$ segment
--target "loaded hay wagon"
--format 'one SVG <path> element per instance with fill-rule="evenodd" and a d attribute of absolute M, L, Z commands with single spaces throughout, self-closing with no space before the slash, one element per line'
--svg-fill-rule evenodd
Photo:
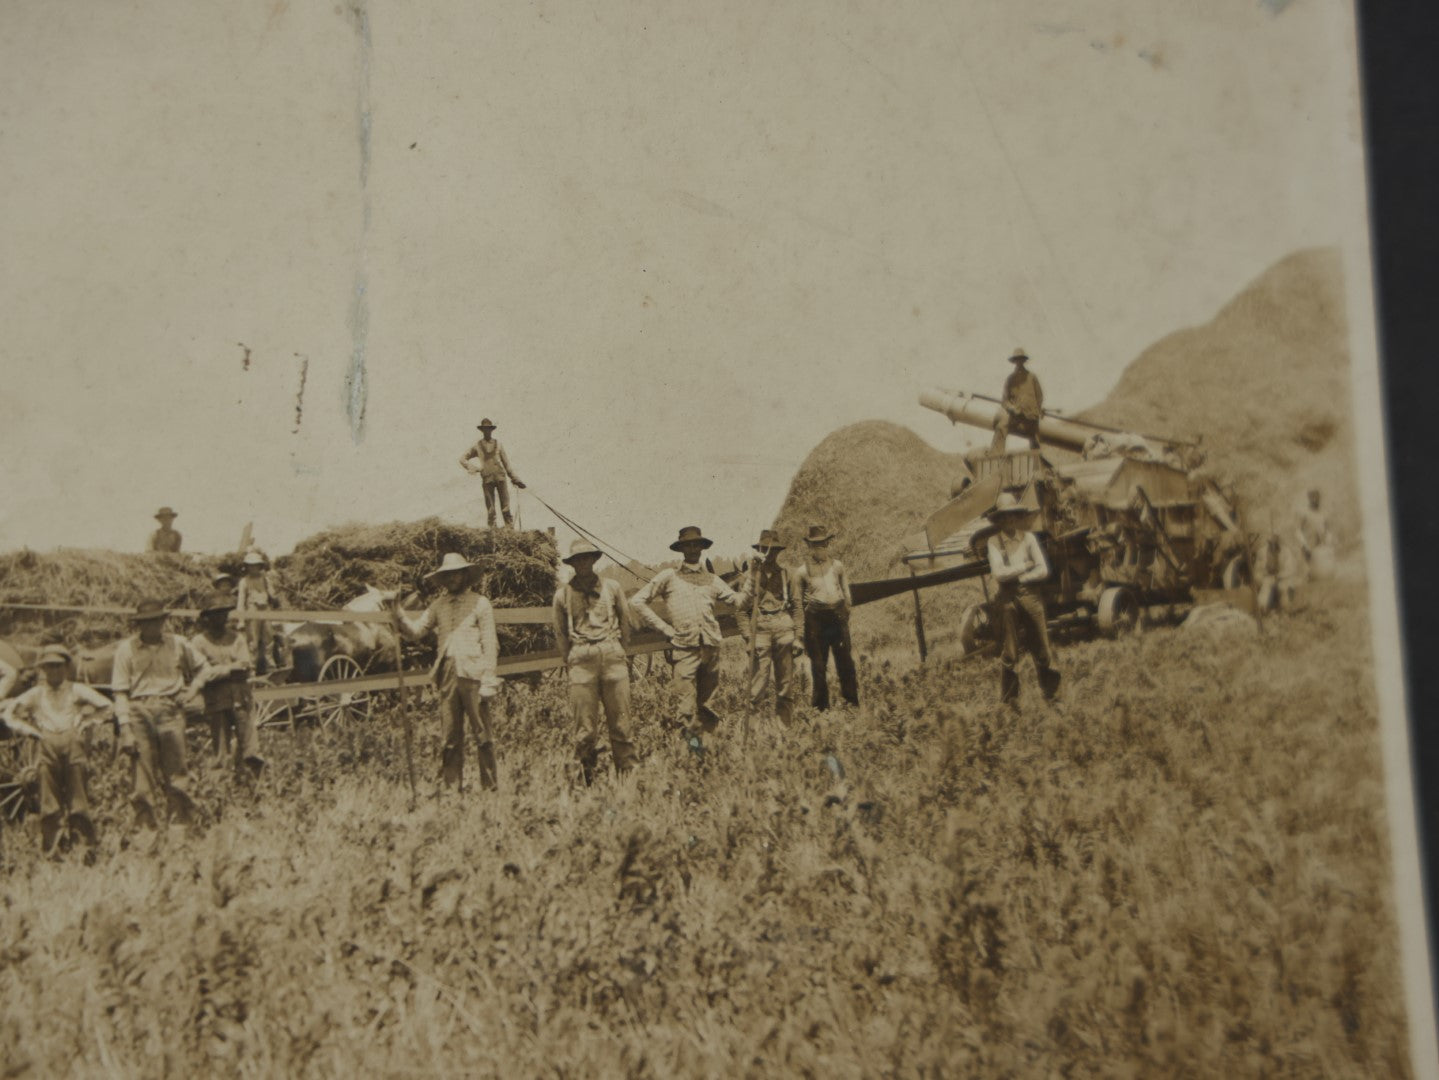
<path fill-rule="evenodd" d="M 1250 604 L 1247 545 L 1232 498 L 1197 467 L 1195 446 L 1174 440 L 1134 436 L 1047 414 L 1038 424 L 1041 448 L 971 454 L 950 502 L 930 517 L 925 526 L 926 547 L 904 555 L 912 587 L 966 579 L 979 579 L 985 598 L 964 609 L 959 636 L 967 654 L 998 639 L 989 604 L 987 542 L 995 530 L 986 517 L 1001 492 L 1010 492 L 1034 515 L 1032 528 L 1042 544 L 1052 572 L 1041 589 L 1052 630 L 1093 629 L 1110 638 L 1135 630 L 1153 609 L 1177 610 L 1218 589 L 1243 606 Z M 960 423 L 991 430 L 1000 407 L 994 399 L 933 391 L 921 395 L 920 404 Z M 1078 456 L 1065 461 L 1055 450 Z"/>

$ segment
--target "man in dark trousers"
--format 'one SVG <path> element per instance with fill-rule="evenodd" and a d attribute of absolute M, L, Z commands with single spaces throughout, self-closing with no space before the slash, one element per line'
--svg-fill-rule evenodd
<path fill-rule="evenodd" d="M 468 472 L 482 477 L 488 526 L 492 528 L 496 526 L 496 504 L 498 504 L 506 527 L 513 528 L 513 520 L 510 508 L 507 481 L 513 481 L 517 489 L 523 490 L 526 486 L 513 472 L 504 449 L 493 435 L 496 425 L 488 418 L 483 418 L 478 427 L 483 436 L 460 459 L 461 466 Z"/>
<path fill-rule="evenodd" d="M 1026 635 L 1029 650 L 1034 659 L 1042 693 L 1046 700 L 1053 701 L 1060 685 L 1060 674 L 1053 666 L 1043 599 L 1037 587 L 1049 577 L 1050 570 L 1043 549 L 1034 533 L 1020 527 L 1033 511 L 1021 505 L 1012 493 L 1002 492 L 987 517 L 997 528 L 988 541 L 987 552 L 991 574 L 997 585 L 994 607 L 1002 635 L 1001 668 L 1001 703 L 1017 708 L 1019 691 L 1018 662 L 1021 626 Z"/>
<path fill-rule="evenodd" d="M 806 537 L 809 561 L 795 570 L 794 579 L 804 613 L 805 648 L 810 660 L 812 681 L 811 705 L 820 710 L 828 709 L 830 703 L 827 675 L 829 656 L 833 652 L 842 697 L 848 705 L 858 706 L 857 679 L 850 638 L 849 621 L 852 599 L 848 577 L 843 564 L 828 551 L 833 534 L 823 526 L 812 524 Z"/>
<path fill-rule="evenodd" d="M 1007 438 L 1010 433 L 1026 437 L 1032 450 L 1040 447 L 1038 425 L 1043 413 L 1043 394 L 1038 378 L 1025 367 L 1028 357 L 1023 348 L 1016 348 L 1009 359 L 1015 368 L 1005 380 L 1002 396 L 1002 409 L 995 421 L 991 452 L 1003 452 Z"/>

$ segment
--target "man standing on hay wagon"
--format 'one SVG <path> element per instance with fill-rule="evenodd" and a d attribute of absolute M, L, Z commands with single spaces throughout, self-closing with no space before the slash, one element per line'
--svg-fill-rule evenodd
<path fill-rule="evenodd" d="M 513 528 L 513 520 L 510 508 L 507 481 L 511 481 L 522 491 L 526 486 L 513 472 L 504 449 L 492 434 L 496 426 L 489 418 L 483 418 L 478 427 L 483 436 L 460 459 L 461 467 L 473 475 L 480 475 L 482 479 L 488 526 L 492 528 L 496 526 L 496 503 L 500 506 L 506 528 Z M 472 459 L 478 459 L 478 466 L 470 464 Z"/>
<path fill-rule="evenodd" d="M 750 695 L 752 705 L 758 710 L 768 677 L 772 674 L 775 692 L 776 714 L 782 723 L 789 724 L 793 718 L 795 703 L 795 658 L 803 652 L 802 639 L 804 618 L 799 588 L 792 582 L 790 572 L 777 562 L 778 554 L 785 549 L 774 530 L 765 529 L 754 548 L 762 557 L 753 564 L 751 575 L 753 633 L 751 642 Z"/>
<path fill-rule="evenodd" d="M 130 618 L 137 632 L 119 643 L 115 653 L 111 681 L 121 749 L 131 758 L 133 766 L 132 797 L 139 825 L 157 828 L 156 805 L 164 801 L 180 824 L 191 823 L 196 805 L 188 789 L 185 732 L 185 702 L 197 699 L 211 672 L 203 656 L 184 638 L 164 631 L 168 612 L 159 600 L 144 600 Z"/>
<path fill-rule="evenodd" d="M 433 580 L 441 591 L 418 619 L 410 619 L 399 607 L 398 595 L 390 600 L 400 632 L 411 639 L 421 639 L 433 631 L 437 641 L 437 656 L 432 675 L 438 688 L 443 744 L 441 764 L 441 780 L 462 790 L 465 729 L 468 721 L 476 738 L 481 787 L 489 790 L 498 787 L 490 702 L 500 688 L 497 674 L 498 646 L 493 609 L 489 600 L 469 587 L 474 566 L 457 553 L 444 554 L 440 567 L 426 575 L 426 580 Z"/>
<path fill-rule="evenodd" d="M 630 707 L 630 685 L 626 655 L 632 620 L 623 590 L 616 579 L 599 579 L 594 569 L 602 553 L 585 539 L 573 541 L 569 555 L 562 560 L 575 571 L 571 579 L 558 587 L 553 600 L 553 623 L 560 654 L 569 677 L 569 697 L 573 719 L 582 732 L 576 751 L 586 785 L 592 783 L 601 748 L 600 712 L 602 707 L 615 771 L 621 775 L 633 766 L 634 748 L 626 726 Z"/>
<path fill-rule="evenodd" d="M 670 640 L 675 658 L 672 672 L 681 692 L 680 719 L 681 732 L 695 754 L 704 752 L 700 734 L 714 732 L 721 719 L 708 705 L 719 683 L 719 656 L 722 634 L 714 608 L 717 601 L 729 602 L 737 611 L 744 610 L 750 595 L 747 584 L 742 592 L 736 593 L 700 561 L 701 553 L 713 544 L 697 526 L 685 526 L 670 548 L 684 557 L 680 568 L 664 568 L 629 599 L 633 610 L 648 624 Z M 656 600 L 664 601 L 671 620 L 668 624 L 649 605 Z"/>
<path fill-rule="evenodd" d="M 266 763 L 259 753 L 258 737 L 251 702 L 249 679 L 253 669 L 249 647 L 245 636 L 229 626 L 229 616 L 235 607 L 235 600 L 217 593 L 199 613 L 199 630 L 189 641 L 209 665 L 211 674 L 203 689 L 205 716 L 210 728 L 213 754 L 222 760 L 226 747 L 233 742 L 235 769 L 248 768 L 252 776 L 257 778 Z"/>
<path fill-rule="evenodd" d="M 19 696 L 13 708 L 9 725 L 23 734 L 38 738 L 42 845 L 47 856 L 55 852 L 66 824 L 93 849 L 97 837 L 88 802 L 88 726 L 112 713 L 111 703 L 96 690 L 72 680 L 72 655 L 61 645 L 45 645 L 36 661 L 44 680 Z"/>
<path fill-rule="evenodd" d="M 794 579 L 804 614 L 804 640 L 811 667 L 813 708 L 823 711 L 829 708 L 828 668 L 829 654 L 833 653 L 842 698 L 851 706 L 858 706 L 857 674 L 853 658 L 849 626 L 852 598 L 848 576 L 842 562 L 830 554 L 829 545 L 835 535 L 821 525 L 811 525 L 807 534 L 808 562 L 797 569 Z"/>
<path fill-rule="evenodd" d="M 1024 366 L 1029 359 L 1023 348 L 1017 347 L 1009 359 L 1015 368 L 1005 380 L 1001 397 L 1002 408 L 995 421 L 991 453 L 1003 452 L 1010 433 L 1026 437 L 1032 449 L 1040 449 L 1038 426 L 1043 414 L 1043 393 L 1038 378 Z"/>
<path fill-rule="evenodd" d="M 153 517 L 160 522 L 160 527 L 152 533 L 148 541 L 148 550 L 152 552 L 177 553 L 181 550 L 182 535 L 171 526 L 178 514 L 171 508 L 166 506 L 159 509 Z"/>
<path fill-rule="evenodd" d="M 1000 696 L 1002 704 L 1017 707 L 1020 685 L 1016 666 L 1019 654 L 1019 636 L 1022 629 L 1027 639 L 1027 647 L 1034 659 L 1043 696 L 1048 701 L 1053 701 L 1060 685 L 1060 674 L 1053 666 L 1044 605 L 1038 586 L 1049 577 L 1050 570 L 1043 549 L 1034 533 L 1020 527 L 1031 513 L 1011 492 L 1002 492 L 987 517 L 997 528 L 986 544 L 990 572 L 997 585 L 994 610 L 1002 635 Z"/>

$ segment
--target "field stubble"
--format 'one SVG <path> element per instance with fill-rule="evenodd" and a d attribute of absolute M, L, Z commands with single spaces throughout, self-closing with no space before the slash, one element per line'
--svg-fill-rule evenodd
<path fill-rule="evenodd" d="M 199 779 L 211 819 L 193 834 L 164 834 L 150 852 L 119 818 L 119 767 L 101 765 L 96 785 L 105 836 L 96 865 L 41 860 L 32 834 L 6 836 L 0 986 L 7 1074 L 111 1073 L 600 1075 L 1405 1076 L 1408 1066 L 1363 587 L 1332 584 L 1301 615 L 1269 622 L 1260 640 L 1166 631 L 1065 649 L 1066 713 L 1039 706 L 1029 673 L 1026 711 L 1014 718 L 997 711 L 994 660 L 970 665 L 942 653 L 917 669 L 899 619 L 866 627 L 861 709 L 811 714 L 786 733 L 759 717 L 747 751 L 740 748 L 739 652 L 729 655 L 720 708 L 729 719 L 701 763 L 660 727 L 667 685 L 653 678 L 637 685 L 635 725 L 645 760 L 629 778 L 578 786 L 559 682 L 509 690 L 500 732 L 502 792 L 433 798 L 434 717 L 416 707 L 424 798 L 409 811 L 397 713 L 383 710 L 365 728 L 267 742 L 273 770 L 252 794 L 215 769 Z"/>

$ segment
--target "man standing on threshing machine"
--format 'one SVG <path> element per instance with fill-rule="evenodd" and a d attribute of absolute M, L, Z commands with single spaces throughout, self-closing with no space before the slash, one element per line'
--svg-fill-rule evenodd
<path fill-rule="evenodd" d="M 154 516 L 161 526 L 151 534 L 148 543 L 148 550 L 152 552 L 177 553 L 181 550 L 182 535 L 171 526 L 177 515 L 175 511 L 166 505 L 159 509 Z"/>
<path fill-rule="evenodd" d="M 1032 450 L 1040 447 L 1038 426 L 1043 413 L 1043 394 L 1038 378 L 1025 367 L 1028 357 L 1023 349 L 1017 347 L 1009 359 L 1015 368 L 1005 381 L 1001 401 L 1002 409 L 995 421 L 991 452 L 998 453 L 1005 449 L 1007 437 L 1011 433 L 1026 437 Z"/>
<path fill-rule="evenodd" d="M 121 749 L 131 757 L 133 765 L 133 799 L 139 824 L 155 829 L 157 803 L 164 801 L 181 824 L 190 824 L 196 804 L 188 791 L 184 702 L 196 699 L 209 676 L 209 665 L 186 639 L 164 631 L 168 612 L 159 600 L 144 600 L 130 618 L 138 632 L 120 642 L 115 653 L 111 681 Z"/>
<path fill-rule="evenodd" d="M 17 699 L 11 715 L 11 726 L 25 725 L 39 741 L 39 757 L 42 845 L 47 856 L 55 851 L 66 823 L 92 848 L 97 841 L 95 827 L 90 816 L 87 791 L 88 773 L 88 741 L 86 727 L 94 720 L 109 715 L 112 707 L 107 699 L 87 685 L 74 682 L 71 677 L 72 655 L 62 645 L 45 645 L 36 661 L 44 679 Z"/>
<path fill-rule="evenodd" d="M 513 472 L 504 449 L 493 435 L 496 425 L 488 418 L 483 418 L 478 427 L 483 436 L 460 459 L 461 466 L 468 472 L 482 477 L 488 526 L 492 528 L 496 526 L 496 502 L 500 507 L 506 527 L 513 528 L 513 518 L 510 510 L 507 480 L 512 481 L 517 489 L 523 490 L 526 486 Z M 478 466 L 470 464 L 472 459 L 478 459 Z"/>
<path fill-rule="evenodd" d="M 259 549 L 252 549 L 245 554 L 242 561 L 244 574 L 237 587 L 234 606 L 239 612 L 250 611 L 278 610 L 282 607 L 281 599 L 270 574 L 266 556 Z M 284 666 L 276 653 L 276 638 L 270 621 L 245 619 L 242 622 L 256 673 L 265 674 L 277 665 Z"/>
<path fill-rule="evenodd" d="M 792 722 L 795 706 L 795 658 L 804 651 L 801 642 L 804 620 L 799 588 L 792 582 L 790 572 L 778 564 L 777 555 L 785 549 L 774 530 L 765 529 L 754 548 L 762 556 L 751 568 L 752 620 L 750 699 L 755 709 L 759 707 L 767 679 L 772 674 L 775 689 L 776 715 L 785 724 Z"/>
<path fill-rule="evenodd" d="M 700 561 L 702 551 L 713 545 L 697 526 L 685 526 L 670 547 L 684 557 L 680 568 L 664 568 L 630 599 L 631 607 L 642 619 L 670 641 L 675 658 L 672 672 L 681 692 L 680 719 L 681 732 L 692 752 L 703 754 L 702 733 L 714 732 L 721 718 L 708 706 L 719 682 L 719 657 L 722 634 L 714 607 L 717 601 L 727 602 L 742 612 L 749 598 L 748 588 L 737 594 Z M 649 605 L 656 600 L 664 601 L 670 617 L 668 624 Z"/>
<path fill-rule="evenodd" d="M 438 651 L 432 674 L 438 688 L 443 743 L 441 765 L 442 781 L 462 791 L 466 723 L 470 724 L 476 740 L 481 787 L 491 789 L 497 788 L 497 766 L 494 751 L 490 700 L 498 691 L 498 646 L 494 614 L 490 601 L 470 588 L 474 566 L 457 553 L 444 554 L 440 567 L 424 576 L 435 583 L 441 591 L 418 619 L 412 620 L 400 610 L 398 595 L 390 600 L 401 634 L 417 640 L 434 631 Z"/>
<path fill-rule="evenodd" d="M 235 749 L 234 758 L 237 771 L 243 766 L 256 778 L 266 764 L 259 753 L 258 739 L 251 701 L 249 678 L 253 667 L 246 637 L 229 626 L 229 616 L 235 606 L 234 599 L 217 593 L 199 613 L 199 630 L 189 641 L 209 665 L 211 674 L 203 690 L 205 715 L 210 727 L 213 753 L 218 760 L 233 741 Z"/>
<path fill-rule="evenodd" d="M 594 570 L 602 552 L 584 539 L 575 540 L 563 562 L 574 570 L 568 582 L 559 585 L 553 600 L 553 624 L 562 661 L 568 672 L 570 705 L 573 717 L 582 734 L 576 750 L 586 785 L 592 783 L 601 748 L 600 712 L 602 707 L 615 771 L 621 775 L 633 765 L 634 749 L 626 726 L 630 708 L 630 687 L 626 653 L 632 620 L 623 590 L 614 578 L 600 579 Z"/>
<path fill-rule="evenodd" d="M 828 668 L 829 654 L 833 653 L 842 698 L 851 706 L 858 706 L 857 676 L 852 653 L 849 625 L 852 597 L 847 573 L 841 561 L 830 554 L 829 545 L 835 535 L 821 525 L 811 525 L 807 534 L 808 562 L 795 570 L 794 579 L 804 614 L 804 642 L 811 666 L 812 688 L 811 699 L 813 707 L 822 711 L 829 708 Z"/>
<path fill-rule="evenodd" d="M 998 529 L 989 539 L 987 549 L 990 572 L 997 585 L 994 612 L 1002 632 L 1001 671 L 1001 703 L 1017 708 L 1019 690 L 1018 661 L 1021 627 L 1026 636 L 1028 648 L 1034 659 L 1043 697 L 1052 702 L 1060 685 L 1060 674 L 1053 666 L 1044 603 L 1037 586 L 1048 578 L 1050 571 L 1043 549 L 1034 533 L 1020 527 L 1031 512 L 1010 492 L 1002 492 L 987 517 Z"/>

